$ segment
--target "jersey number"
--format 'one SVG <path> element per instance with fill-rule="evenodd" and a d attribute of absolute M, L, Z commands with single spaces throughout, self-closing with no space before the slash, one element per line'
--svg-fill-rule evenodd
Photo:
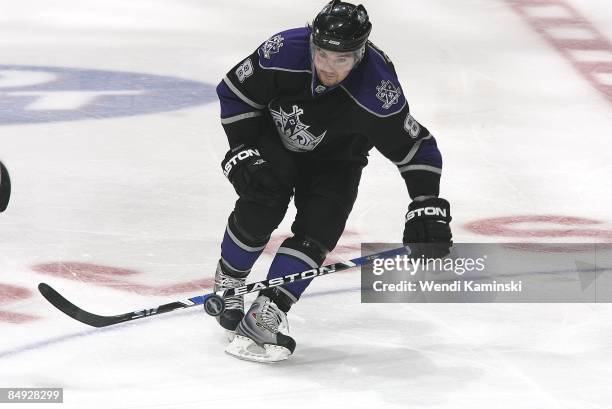
<path fill-rule="evenodd" d="M 254 71 L 252 63 L 250 58 L 249 58 L 243 62 L 237 69 L 236 71 L 236 75 L 241 84 L 245 79 L 253 74 Z"/>
<path fill-rule="evenodd" d="M 418 122 L 409 114 L 408 114 L 405 121 L 404 126 L 405 130 L 409 133 L 412 138 L 416 138 L 419 135 L 420 131 L 420 126 Z"/>

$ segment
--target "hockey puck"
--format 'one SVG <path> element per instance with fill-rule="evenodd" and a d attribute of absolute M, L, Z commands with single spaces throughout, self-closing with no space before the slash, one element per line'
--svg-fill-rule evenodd
<path fill-rule="evenodd" d="M 223 298 L 215 294 L 210 294 L 204 302 L 204 308 L 207 314 L 214 316 L 218 316 L 223 312 L 225 308 L 225 304 Z"/>
<path fill-rule="evenodd" d="M 11 185 L 8 171 L 1 161 L 0 164 L 0 212 L 3 212 L 7 208 L 10 196 L 11 190 Z"/>

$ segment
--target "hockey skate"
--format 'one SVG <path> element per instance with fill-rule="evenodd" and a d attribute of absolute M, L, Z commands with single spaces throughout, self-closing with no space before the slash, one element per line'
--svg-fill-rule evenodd
<path fill-rule="evenodd" d="M 237 295 L 224 298 L 225 306 L 225 311 L 215 318 L 226 331 L 229 342 L 234 338 L 235 331 L 244 316 L 244 295 Z M 227 268 L 220 259 L 216 270 L 214 288 L 214 292 L 221 290 L 243 286 L 246 282 L 246 278 L 240 278 L 232 276 Z"/>
<path fill-rule="evenodd" d="M 227 353 L 241 359 L 252 361 L 268 363 L 280 361 L 288 358 L 294 351 L 296 345 L 294 339 L 288 336 L 288 325 L 286 314 L 273 302 L 266 296 L 260 295 L 253 303 L 245 316 L 236 329 L 235 336 L 226 349 Z"/>

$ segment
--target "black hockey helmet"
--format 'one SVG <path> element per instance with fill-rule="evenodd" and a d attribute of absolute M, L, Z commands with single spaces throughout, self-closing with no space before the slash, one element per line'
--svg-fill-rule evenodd
<path fill-rule="evenodd" d="M 366 10 L 363 5 L 356 6 L 350 3 L 333 0 L 326 5 L 316 17 L 312 24 L 312 40 L 315 45 L 326 50 L 342 52 L 347 51 L 355 51 L 361 49 L 366 43 L 372 27 Z"/>

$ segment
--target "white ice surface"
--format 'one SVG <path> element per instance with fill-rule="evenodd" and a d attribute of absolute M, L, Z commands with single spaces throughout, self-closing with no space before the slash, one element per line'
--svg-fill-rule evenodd
<path fill-rule="evenodd" d="M 289 361 L 271 367 L 239 361 L 224 354 L 224 337 L 214 321 L 197 308 L 100 330 L 88 328 L 51 308 L 35 291 L 38 281 L 51 282 L 77 303 L 97 313 L 113 314 L 151 306 L 193 294 L 145 295 L 44 275 L 31 269 L 35 264 L 65 261 L 95 264 L 139 271 L 126 281 L 156 287 L 212 277 L 221 237 L 235 195 L 218 168 L 227 147 L 215 103 L 175 111 L 121 118 L 24 125 L 0 125 L 0 157 L 12 171 L 14 193 L 8 211 L 0 215 L 0 284 L 28 288 L 33 296 L 15 303 L 0 305 L 0 310 L 41 317 L 29 323 L 13 324 L 0 321 L 0 387 L 65 387 L 65 408 L 254 408 L 371 407 L 408 408 L 609 408 L 612 401 L 612 308 L 604 304 L 449 304 L 360 305 L 357 271 L 316 280 L 288 317 L 298 348 Z M 445 0 L 379 1 L 364 1 L 375 25 L 371 39 L 392 57 L 415 117 L 435 134 L 445 162 L 441 194 L 452 202 L 454 236 L 457 242 L 510 241 L 507 237 L 478 235 L 463 226 L 485 218 L 522 215 L 565 215 L 602 221 L 596 228 L 612 230 L 609 151 L 612 126 L 611 105 L 501 0 Z M 216 84 L 227 70 L 272 33 L 304 24 L 322 7 L 322 1 L 148 1 L 0 0 L 0 65 L 36 65 L 123 71 L 172 76 Z M 408 197 L 396 167 L 373 150 L 347 230 L 334 256 L 341 259 L 357 256 L 359 242 L 399 241 Z M 612 8 L 608 0 L 581 0 L 573 5 L 612 39 Z M 255 267 L 252 279 L 264 278 L 273 247 Z M 289 231 L 292 210 L 273 239 L 276 246 Z M 578 236 L 563 240 L 588 241 L 593 239 Z"/>

